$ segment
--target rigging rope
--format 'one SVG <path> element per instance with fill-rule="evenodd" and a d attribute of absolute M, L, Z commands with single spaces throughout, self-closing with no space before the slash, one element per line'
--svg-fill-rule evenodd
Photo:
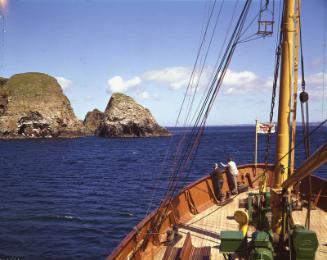
<path fill-rule="evenodd" d="M 188 83 L 184 96 L 179 112 L 177 118 L 176 123 L 176 127 L 177 125 L 182 112 L 186 97 L 188 96 L 187 93 L 188 93 L 190 88 L 191 88 L 191 84 L 193 80 L 198 62 L 206 37 L 210 24 L 214 11 L 216 3 L 217 0 L 215 0 L 212 8 L 210 14 L 205 30 L 200 46 L 198 50 L 198 51 L 191 75 L 190 79 L 189 79 Z"/>
<path fill-rule="evenodd" d="M 303 139 L 299 141 L 299 142 L 295 144 L 293 148 L 289 149 L 289 150 L 283 157 L 278 160 L 280 161 L 276 161 L 274 165 L 272 166 L 274 166 L 279 162 L 285 157 L 290 154 L 293 150 L 300 146 L 304 143 L 304 138 L 301 138 Z M 316 131 L 322 127 L 327 123 L 327 119 L 326 119 L 323 121 L 312 130 L 310 131 L 308 135 L 309 137 L 313 136 L 313 135 Z"/>
<path fill-rule="evenodd" d="M 302 91 L 300 94 L 301 107 L 302 123 L 302 128 L 304 139 L 304 144 L 306 160 L 310 155 L 309 122 L 309 106 L 308 102 L 309 100 L 309 96 L 307 92 L 306 91 L 306 87 L 304 67 L 303 46 L 302 39 L 301 18 L 301 14 L 299 10 L 298 14 L 299 18 L 298 17 L 300 30 L 299 31 L 300 44 L 301 62 L 301 72 L 302 82 L 301 80 Z M 310 219 L 312 190 L 312 186 L 311 173 L 308 177 L 309 184 L 308 205 L 306 221 L 307 222 L 305 224 L 308 230 L 310 227 Z M 298 8 L 300 11 L 300 0 L 297 1 Z"/>
<path fill-rule="evenodd" d="M 222 57 L 225 45 L 233 23 L 236 12 L 237 7 L 238 5 L 238 1 L 235 1 L 235 2 L 231 18 L 229 22 L 229 25 L 226 31 L 225 37 L 220 49 L 219 52 L 218 58 L 216 63 L 213 68 L 217 68 Z M 195 111 L 192 119 L 191 122 L 193 122 L 195 121 L 200 109 L 201 109 L 201 103 L 202 105 L 204 101 L 209 89 L 210 85 L 211 84 L 208 84 L 200 101 Z M 215 70 L 213 70 L 209 78 L 210 78 L 209 82 L 211 82 L 214 80 L 215 74 Z"/>
<path fill-rule="evenodd" d="M 177 172 L 176 167 L 178 168 L 179 155 L 182 149 L 183 149 L 183 145 L 185 142 L 189 143 L 187 139 L 187 133 L 184 133 L 183 137 L 182 138 L 177 147 L 177 151 L 176 151 L 174 160 L 173 164 L 172 173 L 170 177 L 168 189 L 168 192 L 171 188 L 171 183 L 172 185 L 175 181 L 175 176 L 174 172 Z M 214 28 L 214 30 L 212 33 L 208 48 L 206 52 L 204 61 L 206 60 L 212 41 L 217 24 L 221 13 L 222 8 L 222 4 L 221 6 L 216 21 Z M 189 82 L 185 96 L 188 96 L 188 92 L 193 88 L 191 88 L 194 74 L 193 71 L 190 79 Z M 185 123 L 184 121 L 184 126 L 186 126 L 193 104 L 194 94 L 193 96 L 191 106 L 188 106 L 188 108 L 189 112 L 187 113 Z M 208 21 L 207 27 L 206 29 L 210 28 L 209 27 L 213 11 L 212 9 L 211 15 Z M 203 70 L 205 64 L 203 64 L 201 71 L 201 77 Z M 193 70 L 194 71 L 195 71 L 196 63 Z M 205 38 L 206 34 L 206 32 L 204 36 Z"/>
<path fill-rule="evenodd" d="M 284 3 L 282 13 L 281 17 L 282 17 L 279 30 L 279 34 L 277 38 L 275 56 L 275 63 L 274 76 L 272 93 L 271 102 L 271 107 L 269 121 L 269 125 L 272 125 L 275 103 L 276 95 L 277 83 L 279 76 L 280 61 L 281 53 L 281 48 L 283 39 L 282 28 L 284 14 L 285 8 L 285 1 Z M 265 175 L 267 174 L 270 155 L 271 141 L 271 127 L 269 127 L 267 137 L 266 143 L 265 158 L 264 156 L 265 167 L 261 182 L 261 188 L 264 189 L 265 184 L 267 176 Z"/>
<path fill-rule="evenodd" d="M 224 2 L 224 0 L 223 0 L 220 7 L 216 20 L 211 37 L 205 55 L 200 72 L 201 73 L 197 76 L 197 80 L 195 86 L 193 86 L 193 94 L 191 103 L 189 107 L 188 108 L 188 113 L 185 120 L 185 124 L 184 125 L 186 126 L 190 115 L 192 110 L 193 105 L 198 88 L 206 63 L 205 63 L 207 59 L 210 49 L 215 33 L 220 17 Z"/>
<path fill-rule="evenodd" d="M 197 65 L 200 58 L 201 54 L 205 41 L 210 25 L 214 12 L 216 4 L 216 0 L 215 0 L 210 10 L 210 4 L 209 7 L 209 17 L 206 24 L 203 26 L 202 30 L 202 38 L 200 41 L 200 45 L 198 49 L 196 57 L 190 78 L 188 82 L 186 90 L 180 107 L 178 115 L 175 122 L 175 127 L 177 127 L 179 120 L 181 116 L 186 99 L 189 96 L 188 93 L 191 88 L 191 85 L 193 81 Z M 157 178 L 154 180 L 155 184 L 152 190 L 151 198 L 146 212 L 146 216 L 148 214 L 152 207 L 155 194 L 158 190 L 158 186 L 159 182 L 158 179 L 163 173 L 164 165 L 167 160 L 170 150 L 171 146 L 172 148 L 173 139 L 171 139 L 167 150 L 160 166 L 160 170 L 158 175 L 157 173 Z M 185 133 L 182 137 L 180 142 L 175 153 L 175 155 L 177 155 L 185 138 Z M 217 24 L 221 10 L 220 8 L 220 10 L 216 21 L 216 26 Z M 172 181 L 170 177 L 168 184 Z M 221 7 L 222 8 L 223 3 L 222 2 Z M 176 156 L 174 160 L 175 162 L 176 158 Z"/>
<path fill-rule="evenodd" d="M 305 138 L 305 153 L 307 158 L 309 157 L 310 153 L 310 147 L 308 134 L 309 130 L 309 109 L 308 104 L 309 96 L 306 91 L 306 84 L 305 79 L 303 49 L 302 38 L 301 19 L 301 15 L 299 11 L 299 24 L 300 32 L 299 30 L 300 46 L 300 50 L 301 56 L 300 54 L 301 60 L 301 72 L 302 80 L 301 78 L 302 93 L 300 93 L 301 108 L 302 116 L 302 125 L 303 135 L 308 138 Z M 300 4 L 299 0 L 298 1 L 298 5 L 301 5 Z M 305 107 L 304 109 L 304 105 L 305 103 Z"/>
<path fill-rule="evenodd" d="M 215 73 L 213 81 L 211 82 L 209 90 L 193 127 L 190 135 L 188 135 L 186 148 L 181 156 L 179 156 L 175 162 L 168 189 L 162 201 L 158 210 L 158 213 L 151 223 L 149 231 L 151 233 L 159 229 L 163 217 L 166 213 L 167 208 L 163 208 L 168 202 L 172 200 L 178 186 L 178 183 L 181 177 L 186 177 L 188 173 L 187 172 L 188 167 L 192 164 L 192 158 L 198 149 L 199 143 L 204 131 L 204 127 L 209 113 L 212 108 L 215 99 L 220 89 L 224 77 L 233 55 L 243 29 L 249 10 L 252 0 L 247 0 L 243 8 L 234 30 L 231 36 L 225 52 Z M 147 243 L 148 239 L 148 235 L 144 240 L 143 245 Z"/>
<path fill-rule="evenodd" d="M 189 144 L 187 148 L 182 156 L 175 174 L 174 182 L 177 182 L 179 177 L 177 177 L 178 173 L 183 172 L 187 167 L 194 152 L 203 133 L 206 120 L 211 109 L 214 101 L 217 95 L 231 58 L 236 46 L 245 21 L 246 16 L 249 10 L 250 0 L 248 0 L 245 5 L 231 38 L 226 51 L 218 68 L 216 72 L 214 80 L 211 85 L 210 88 L 200 112 L 196 120 L 195 125 L 192 130 L 191 137 Z M 169 197 L 173 195 L 177 185 L 173 184 L 171 193 L 166 197 Z"/>

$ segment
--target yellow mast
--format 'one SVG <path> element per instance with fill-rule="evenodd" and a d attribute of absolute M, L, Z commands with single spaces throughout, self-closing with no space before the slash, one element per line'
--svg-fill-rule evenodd
<path fill-rule="evenodd" d="M 281 70 L 279 100 L 278 123 L 277 149 L 276 152 L 275 179 L 274 188 L 280 188 L 282 183 L 287 179 L 288 175 L 289 155 L 288 157 L 289 147 L 290 114 L 291 87 L 293 72 L 293 60 L 294 38 L 295 27 L 294 23 L 295 17 L 294 8 L 295 10 L 295 0 L 286 0 L 285 6 L 285 10 L 282 29 L 283 33 L 282 53 Z"/>
<path fill-rule="evenodd" d="M 279 233 L 281 232 L 281 221 L 282 217 L 281 200 L 281 185 L 288 178 L 289 162 L 289 147 L 290 115 L 291 109 L 290 105 L 291 101 L 291 89 L 293 74 L 293 55 L 294 43 L 295 21 L 295 0 L 285 0 L 285 7 L 283 17 L 282 33 L 283 35 L 282 49 L 281 66 L 281 74 L 280 83 L 279 100 L 278 123 L 276 159 L 274 174 L 274 181 L 273 188 L 271 195 L 271 204 L 273 216 L 272 221 L 272 225 L 274 232 Z"/>
<path fill-rule="evenodd" d="M 292 175 L 294 171 L 295 161 L 295 146 L 296 124 L 297 104 L 297 100 L 298 94 L 297 96 L 298 84 L 298 59 L 299 39 L 299 35 L 300 27 L 299 29 L 300 7 L 300 0 L 297 0 L 296 19 L 296 30 L 295 39 L 294 60 L 294 69 L 293 90 L 293 97 L 292 118 L 292 127 L 291 148 L 290 169 L 290 174 Z"/>

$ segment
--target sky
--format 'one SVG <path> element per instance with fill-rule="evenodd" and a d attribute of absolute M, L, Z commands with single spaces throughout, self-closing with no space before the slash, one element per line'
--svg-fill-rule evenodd
<path fill-rule="evenodd" d="M 0 57 L 0 75 L 8 77 L 18 73 L 37 71 L 56 77 L 71 103 L 77 117 L 83 120 L 87 112 L 96 108 L 104 110 L 113 92 L 122 92 L 134 98 L 141 104 L 149 109 L 160 124 L 166 126 L 174 126 L 192 70 L 207 20 L 215 1 L 133 0 L 9 0 L 0 21 L 4 32 L 1 36 Z M 207 122 L 207 125 L 254 124 L 256 118 L 263 122 L 269 119 L 272 82 L 280 1 L 275 1 L 275 19 L 276 23 L 273 36 L 243 43 L 238 45 L 219 94 Z M 323 99 L 323 67 L 326 50 L 327 4 L 322 0 L 303 0 L 302 20 L 303 46 L 305 66 L 305 77 L 310 98 L 310 121 L 320 121 L 327 116 L 327 89 Z M 202 97 L 223 47 L 226 35 L 228 40 L 229 35 L 242 8 L 244 1 L 217 0 L 207 36 L 211 35 L 216 20 L 218 19 L 209 54 L 199 83 L 198 100 Z M 247 30 L 242 39 L 257 33 L 257 18 L 260 1 L 253 1 L 246 25 Z M 200 72 L 196 71 L 196 76 L 200 77 Z"/>

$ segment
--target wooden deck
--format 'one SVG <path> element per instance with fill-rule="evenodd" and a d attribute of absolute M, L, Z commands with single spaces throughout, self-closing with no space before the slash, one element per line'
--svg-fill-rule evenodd
<path fill-rule="evenodd" d="M 233 201 L 223 206 L 218 206 L 217 194 L 215 194 L 215 188 L 212 175 L 207 175 L 182 189 L 172 200 L 168 202 L 160 209 L 154 211 L 141 221 L 120 243 L 107 259 L 108 260 L 143 259 L 162 259 L 166 252 L 166 248 L 163 243 L 167 237 L 167 231 L 172 229 L 174 224 L 180 226 L 179 232 L 182 237 L 175 246 L 175 249 L 183 246 L 187 232 L 191 234 L 192 244 L 196 247 L 201 247 L 205 249 L 210 246 L 211 259 L 224 259 L 219 253 L 219 246 L 220 244 L 219 235 L 222 230 L 238 230 L 238 225 L 232 217 L 238 208 L 240 199 L 248 197 L 246 192 L 233 197 Z M 311 229 L 317 232 L 319 243 L 320 245 L 316 255 L 316 259 L 327 259 L 327 181 L 318 177 L 312 175 L 312 193 L 317 203 L 319 209 L 312 211 L 311 222 Z M 266 168 L 264 164 L 257 165 L 256 170 L 254 165 L 243 165 L 239 167 L 239 171 L 238 182 L 251 189 L 257 189 L 258 185 L 258 180 Z M 161 212 L 165 213 L 158 230 L 152 229 L 156 231 L 152 235 L 148 236 L 152 224 L 155 219 L 160 216 Z M 295 222 L 303 225 L 306 217 L 306 212 L 305 208 L 302 212 L 297 211 L 293 214 Z M 308 192 L 308 179 L 304 179 L 300 186 L 300 190 L 301 196 L 305 197 Z M 267 182 L 269 187 L 272 182 L 272 172 L 273 168 L 269 165 Z M 225 194 L 229 191 L 228 182 L 224 178 L 224 184 L 222 189 Z M 168 250 L 166 257 L 173 251 Z M 193 249 L 198 252 L 198 248 Z"/>
<path fill-rule="evenodd" d="M 243 193 L 233 197 L 233 201 L 223 206 L 219 206 L 215 205 L 211 207 L 199 214 L 195 215 L 193 219 L 180 227 L 179 232 L 183 237 L 175 246 L 180 248 L 182 247 L 187 234 L 190 233 L 193 245 L 196 247 L 202 247 L 211 246 L 211 259 L 224 259 L 222 255 L 219 252 L 220 239 L 219 238 L 220 231 L 225 230 L 238 230 L 238 224 L 233 218 L 234 213 L 239 207 L 239 200 L 247 197 L 247 193 Z M 316 259 L 327 259 L 327 213 L 321 209 L 311 210 L 311 229 L 317 232 L 318 239 L 320 245 L 316 254 Z M 306 210 L 293 212 L 294 221 L 298 224 L 304 224 L 303 222 L 306 216 Z M 164 246 L 153 259 L 162 259 L 166 250 Z"/>
<path fill-rule="evenodd" d="M 174 246 L 178 247 L 182 247 L 187 233 L 190 232 L 193 245 L 196 247 L 200 247 L 211 246 L 211 259 L 224 259 L 222 255 L 219 252 L 219 247 L 220 243 L 219 234 L 221 230 L 238 230 L 238 226 L 237 222 L 233 218 L 234 213 L 239 207 L 239 199 L 248 197 L 246 192 L 241 194 L 233 197 L 233 201 L 223 206 L 219 206 L 215 205 L 211 207 L 203 212 L 197 215 L 179 229 L 179 233 L 184 237 Z M 164 248 L 156 255 L 155 259 L 162 259 L 165 252 L 166 248 Z"/>

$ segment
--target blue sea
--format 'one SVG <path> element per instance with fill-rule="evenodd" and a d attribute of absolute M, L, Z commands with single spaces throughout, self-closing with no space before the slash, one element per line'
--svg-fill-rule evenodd
<path fill-rule="evenodd" d="M 183 134 L 190 131 L 186 128 L 171 128 L 174 137 L 122 139 L 108 139 L 93 137 L 70 139 L 9 140 L 0 142 L 0 258 L 9 257 L 16 257 L 27 259 L 104 259 L 146 214 L 157 206 L 166 187 L 172 164 L 173 152 L 165 153 L 170 146 L 172 151 Z M 255 134 L 253 126 L 207 127 L 195 157 L 192 160 L 192 166 L 187 183 L 209 174 L 215 162 L 225 161 L 230 154 L 238 164 L 253 163 Z M 327 137 L 327 130 L 325 126 L 311 135 L 311 149 L 315 149 L 325 142 Z M 259 135 L 259 161 L 263 161 L 266 139 L 266 135 Z M 300 162 L 304 159 L 303 145 L 299 145 L 297 156 Z M 327 166 L 314 173 L 327 179 Z M 272 141 L 273 145 L 271 161 L 274 157 L 275 135 Z"/>

